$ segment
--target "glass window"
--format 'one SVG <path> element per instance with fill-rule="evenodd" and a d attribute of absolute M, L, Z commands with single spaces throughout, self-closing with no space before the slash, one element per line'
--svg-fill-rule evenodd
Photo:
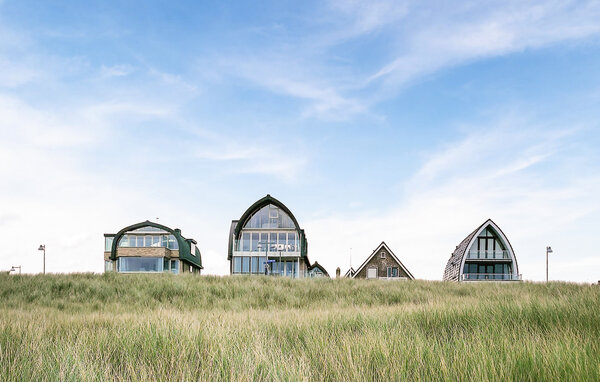
<path fill-rule="evenodd" d="M 250 251 L 250 233 L 243 233 L 242 236 L 242 251 Z"/>
<path fill-rule="evenodd" d="M 137 236 L 136 239 L 137 240 L 136 247 L 144 247 L 144 237 L 142 236 Z"/>
<path fill-rule="evenodd" d="M 119 247 L 129 247 L 129 239 L 128 235 L 123 235 L 119 241 Z"/>
<path fill-rule="evenodd" d="M 152 245 L 152 236 L 144 236 L 144 246 L 147 247 L 151 247 Z"/>
<path fill-rule="evenodd" d="M 259 244 L 259 250 L 262 252 L 266 252 L 268 248 L 268 241 L 269 243 L 268 233 L 261 233 L 260 236 L 260 243 L 262 243 L 263 244 Z"/>
<path fill-rule="evenodd" d="M 273 232 L 272 231 L 269 235 L 270 239 L 269 238 L 270 243 L 270 247 L 269 251 L 272 252 L 277 252 L 277 244 L 278 234 Z"/>
<path fill-rule="evenodd" d="M 241 267 L 242 259 L 242 258 L 238 256 L 237 256 L 232 259 L 234 260 L 233 267 L 233 273 L 241 273 L 242 265 Z"/>
<path fill-rule="evenodd" d="M 264 207 L 254 213 L 245 224 L 243 228 L 296 228 L 290 217 L 276 206 L 270 204 L 270 205 Z"/>
<path fill-rule="evenodd" d="M 170 271 L 174 274 L 178 274 L 179 272 L 179 260 L 175 259 L 173 259 L 171 260 Z"/>
<path fill-rule="evenodd" d="M 259 271 L 259 258 L 257 257 L 252 257 L 251 260 L 251 272 L 254 273 L 258 273 Z"/>
<path fill-rule="evenodd" d="M 286 276 L 292 276 L 293 274 L 294 266 L 295 262 L 291 261 L 289 261 L 285 263 L 286 265 Z"/>
<path fill-rule="evenodd" d="M 118 272 L 163 272 L 163 257 L 120 257 L 118 260 Z"/>
<path fill-rule="evenodd" d="M 177 240 L 174 235 L 169 235 L 168 238 L 168 248 L 174 250 L 178 250 L 178 244 Z"/>
<path fill-rule="evenodd" d="M 108 252 L 112 250 L 112 246 L 114 239 L 114 237 L 105 237 L 105 251 Z"/>
<path fill-rule="evenodd" d="M 257 252 L 258 251 L 259 233 L 252 233 L 251 236 L 252 244 L 251 242 L 251 247 L 253 252 Z"/>
<path fill-rule="evenodd" d="M 107 261 L 105 261 L 105 272 L 112 272 L 113 270 L 113 262 L 109 260 Z"/>
<path fill-rule="evenodd" d="M 297 250 L 296 247 L 295 236 L 296 238 L 296 233 L 289 233 L 287 234 L 288 240 L 288 250 L 292 252 L 294 252 Z"/>
<path fill-rule="evenodd" d="M 286 239 L 286 233 L 279 233 L 278 238 L 278 250 L 282 250 L 285 251 Z"/>
<path fill-rule="evenodd" d="M 242 273 L 249 273 L 250 271 L 250 257 L 245 256 L 243 257 L 242 258 Z"/>
<path fill-rule="evenodd" d="M 265 263 L 267 259 L 266 257 L 259 257 L 258 260 L 258 272 L 264 274 L 265 268 Z"/>

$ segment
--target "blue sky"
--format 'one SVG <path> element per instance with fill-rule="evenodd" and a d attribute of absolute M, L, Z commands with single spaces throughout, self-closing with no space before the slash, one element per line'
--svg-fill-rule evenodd
<path fill-rule="evenodd" d="M 310 261 L 319 261 L 333 274 L 337 266 L 359 265 L 383 239 L 418 279 L 441 279 L 448 256 L 460 241 L 487 218 L 492 218 L 511 239 L 524 279 L 541 281 L 545 276 L 545 245 L 553 245 L 550 273 L 552 279 L 588 282 L 600 280 L 600 254 L 594 242 L 600 215 L 600 129 L 600 3 L 559 1 L 536 2 L 506 1 L 442 3 L 417 1 L 231 2 L 41 2 L 0 0 L 0 231 L 7 244 L 0 252 L 0 270 L 21 264 L 25 273 L 41 271 L 40 242 L 48 245 L 47 269 L 52 272 L 102 271 L 103 234 L 146 219 L 181 228 L 184 235 L 197 239 L 207 274 L 227 274 L 226 250 L 229 221 L 238 218 L 252 202 L 269 193 L 288 205 L 308 235 Z"/>

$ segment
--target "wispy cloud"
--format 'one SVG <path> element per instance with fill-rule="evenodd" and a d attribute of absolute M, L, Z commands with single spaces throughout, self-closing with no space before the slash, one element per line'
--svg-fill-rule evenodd
<path fill-rule="evenodd" d="M 569 140 L 581 140 L 585 138 L 586 130 L 572 130 L 529 119 L 515 120 L 509 126 L 501 119 L 485 126 L 473 127 L 460 139 L 456 139 L 444 145 L 430 148 L 419 171 L 405 185 L 405 197 L 386 211 L 372 211 L 355 216 L 351 213 L 330 215 L 326 218 L 315 216 L 306 223 L 307 232 L 311 232 L 311 257 L 331 269 L 341 265 L 344 272 L 349 265 L 350 248 L 352 248 L 352 265 L 357 266 L 384 239 L 418 278 L 440 279 L 446 262 L 455 246 L 478 225 L 488 218 L 494 219 L 508 235 L 517 253 L 521 271 L 526 279 L 540 280 L 543 276 L 539 253 L 550 241 L 562 249 L 562 262 L 581 253 L 595 253 L 594 245 L 586 242 L 574 242 L 567 239 L 565 233 L 579 230 L 581 235 L 593 235 L 592 229 L 581 222 L 600 218 L 600 203 L 595 196 L 600 188 L 600 175 L 592 177 L 595 159 L 587 157 L 569 144 Z M 595 276 L 585 268 L 591 263 L 577 261 L 569 266 L 572 271 L 553 274 L 553 278 L 586 280 L 593 281 Z M 336 237 L 336 249 L 331 249 L 331 237 Z"/>

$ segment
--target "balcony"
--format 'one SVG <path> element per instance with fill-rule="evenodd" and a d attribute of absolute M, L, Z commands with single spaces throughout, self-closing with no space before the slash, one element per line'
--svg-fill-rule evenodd
<path fill-rule="evenodd" d="M 467 260 L 512 260 L 508 252 L 509 251 L 470 251 L 467 255 Z"/>
<path fill-rule="evenodd" d="M 483 281 L 487 280 L 494 281 L 521 281 L 522 279 L 521 275 L 510 274 L 490 273 L 466 273 L 461 275 L 461 281 Z"/>
<path fill-rule="evenodd" d="M 292 244 L 281 244 L 259 245 L 255 247 L 247 246 L 245 249 L 242 244 L 242 240 L 235 240 L 233 254 L 235 256 L 268 256 L 269 258 L 284 257 L 299 257 L 301 254 L 301 250 L 300 245 Z"/>

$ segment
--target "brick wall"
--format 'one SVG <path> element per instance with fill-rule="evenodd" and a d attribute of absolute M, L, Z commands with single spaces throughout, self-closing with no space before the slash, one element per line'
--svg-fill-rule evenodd
<path fill-rule="evenodd" d="M 384 247 L 377 252 L 361 270 L 354 278 L 360 278 L 367 279 L 367 270 L 370 268 L 377 268 L 377 277 L 387 277 L 387 267 L 398 267 L 398 277 L 410 277 L 403 270 L 402 268 L 388 252 Z M 385 252 L 385 258 L 381 258 L 381 252 Z"/>

